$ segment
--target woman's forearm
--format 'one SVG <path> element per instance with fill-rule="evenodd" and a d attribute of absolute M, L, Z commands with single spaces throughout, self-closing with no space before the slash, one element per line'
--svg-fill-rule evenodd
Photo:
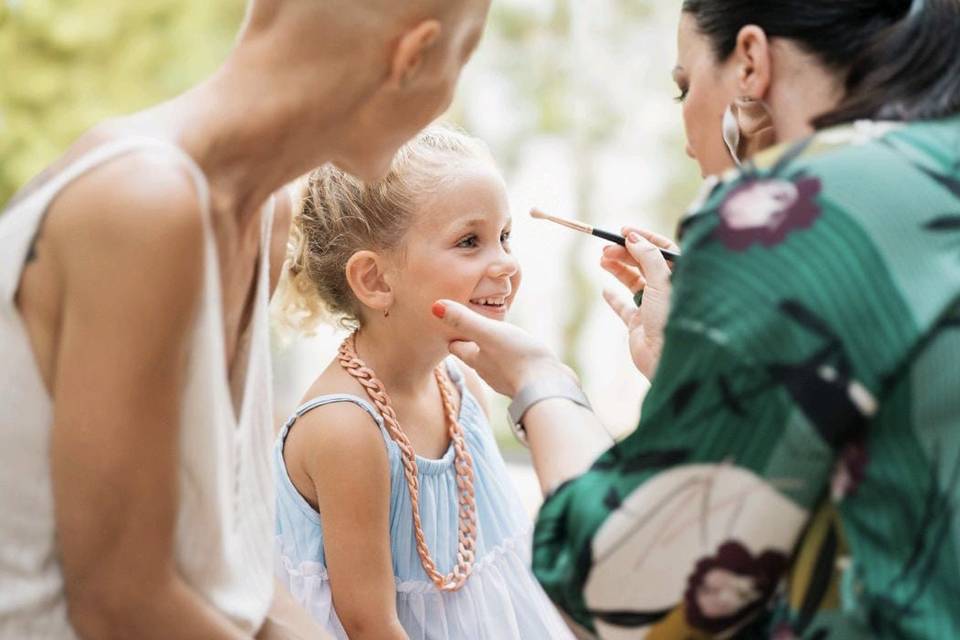
<path fill-rule="evenodd" d="M 92 585 L 84 587 L 82 595 L 72 597 L 68 586 L 68 607 L 71 623 L 82 637 L 92 640 L 120 638 L 137 638 L 145 640 L 152 638 L 169 638 L 207 640 L 249 640 L 250 636 L 244 633 L 194 592 L 177 576 L 158 586 L 135 588 L 116 583 L 99 589 Z"/>
<path fill-rule="evenodd" d="M 341 616 L 341 622 L 351 640 L 410 640 L 408 636 L 398 620 L 372 620 L 368 612 L 364 612 L 356 619 L 352 619 L 348 616 Z"/>
<path fill-rule="evenodd" d="M 296 601 L 285 586 L 276 582 L 273 600 L 265 621 L 256 636 L 256 640 L 327 640 L 329 636 L 322 629 Z"/>
<path fill-rule="evenodd" d="M 531 451 L 535 470 L 539 479 L 542 491 L 547 494 L 563 482 L 586 471 L 598 456 L 614 443 L 596 415 L 591 411 L 564 398 L 552 398 L 534 404 L 524 415 L 523 421 Z"/>

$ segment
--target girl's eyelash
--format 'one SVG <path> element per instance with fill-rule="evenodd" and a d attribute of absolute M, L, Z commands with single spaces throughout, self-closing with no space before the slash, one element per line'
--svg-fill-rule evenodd
<path fill-rule="evenodd" d="M 471 234 L 460 239 L 456 244 L 457 247 L 462 248 L 472 248 L 476 246 L 478 241 L 478 236 L 475 234 Z M 509 241 L 512 233 L 512 231 L 506 231 L 502 233 L 501 232 L 500 241 L 505 242 Z"/>
<path fill-rule="evenodd" d="M 463 248 L 470 248 L 476 244 L 477 236 L 473 234 L 461 238 L 457 243 L 457 246 Z"/>
<path fill-rule="evenodd" d="M 685 101 L 689 92 L 689 88 L 682 88 L 680 94 L 674 98 L 675 102 L 681 103 Z"/>

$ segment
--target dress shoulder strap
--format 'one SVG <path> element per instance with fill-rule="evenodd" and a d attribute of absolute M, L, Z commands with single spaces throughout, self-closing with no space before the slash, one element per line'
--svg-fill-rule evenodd
<path fill-rule="evenodd" d="M 375 422 L 389 448 L 394 443 L 385 429 L 383 418 L 367 400 L 351 394 L 330 394 L 316 397 L 300 405 L 288 419 L 283 426 L 278 438 L 283 442 L 296 421 L 308 412 L 320 407 L 337 403 L 351 403 L 363 409 Z"/>

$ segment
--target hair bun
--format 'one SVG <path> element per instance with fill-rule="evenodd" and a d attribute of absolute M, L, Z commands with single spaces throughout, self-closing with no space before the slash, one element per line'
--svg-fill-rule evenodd
<path fill-rule="evenodd" d="M 909 12 L 913 4 L 923 0 L 878 0 L 874 4 L 874 11 L 878 9 L 881 14 L 894 20 L 898 20 L 906 16 Z"/>

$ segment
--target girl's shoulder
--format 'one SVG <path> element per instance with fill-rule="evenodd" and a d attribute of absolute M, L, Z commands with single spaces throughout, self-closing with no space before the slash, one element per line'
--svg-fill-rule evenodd
<path fill-rule="evenodd" d="M 353 470 L 367 469 L 371 465 L 388 465 L 388 454 L 382 430 L 382 419 L 374 406 L 368 400 L 362 386 L 336 366 L 330 366 L 318 377 L 303 396 L 302 403 L 288 420 L 282 433 L 284 462 L 292 479 L 300 490 L 304 484 L 315 484 L 326 479 L 332 481 L 341 480 Z"/>

